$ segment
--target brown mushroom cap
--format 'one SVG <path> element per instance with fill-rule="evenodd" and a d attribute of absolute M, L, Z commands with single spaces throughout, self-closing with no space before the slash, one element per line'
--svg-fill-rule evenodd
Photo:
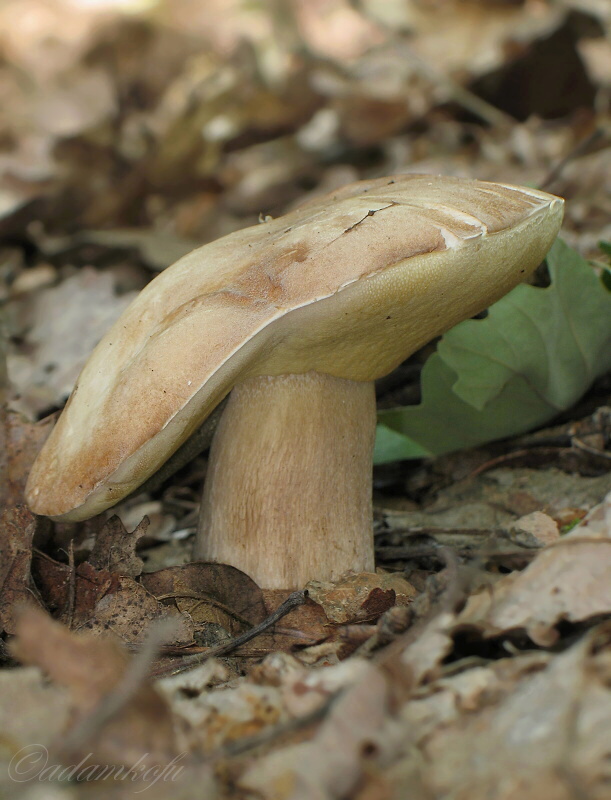
<path fill-rule="evenodd" d="M 234 385 L 246 377 L 315 371 L 358 381 L 370 381 L 388 373 L 424 343 L 496 301 L 540 263 L 559 230 L 564 202 L 544 192 L 501 184 L 421 175 L 401 175 L 390 178 L 354 183 L 272 221 L 232 233 L 183 257 L 149 284 L 94 349 L 57 424 L 34 465 L 26 491 L 27 501 L 36 513 L 69 520 L 85 519 L 115 504 L 151 476 L 192 433 Z"/>

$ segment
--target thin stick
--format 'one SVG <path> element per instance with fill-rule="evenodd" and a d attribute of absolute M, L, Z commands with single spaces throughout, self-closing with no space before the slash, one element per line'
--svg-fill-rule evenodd
<path fill-rule="evenodd" d="M 252 623 L 247 619 L 226 605 L 214 598 L 211 594 L 203 592 L 199 594 L 195 592 L 178 591 L 157 596 L 156 599 L 160 601 L 171 599 L 192 599 L 198 601 L 190 608 L 189 612 L 192 616 L 194 610 L 202 605 L 209 605 L 216 609 L 220 610 L 231 618 L 251 629 Z"/>
<path fill-rule="evenodd" d="M 308 725 L 324 718 L 331 707 L 344 691 L 343 687 L 333 693 L 316 709 L 304 715 L 269 727 L 257 734 L 236 741 L 232 741 L 220 748 L 218 752 L 211 755 L 212 762 L 218 759 L 241 755 L 251 750 L 270 743 L 279 738 L 299 730 Z"/>
<path fill-rule="evenodd" d="M 226 655 L 236 649 L 260 635 L 293 610 L 306 602 L 308 592 L 304 590 L 294 592 L 263 622 L 237 637 L 209 648 L 200 653 L 184 656 L 179 664 L 166 673 L 157 674 L 156 677 L 178 674 L 202 663 L 208 658 Z"/>
<path fill-rule="evenodd" d="M 581 450 L 589 454 L 606 459 L 611 460 L 611 452 L 607 452 L 606 450 L 602 450 L 590 446 L 574 435 L 572 438 L 572 443 L 576 448 Z"/>

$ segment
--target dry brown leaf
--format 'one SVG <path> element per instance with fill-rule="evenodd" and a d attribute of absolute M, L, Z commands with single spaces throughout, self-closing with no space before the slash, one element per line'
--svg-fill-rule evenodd
<path fill-rule="evenodd" d="M 240 787 L 268 800 L 322 800 L 347 797 L 357 784 L 363 773 L 365 756 L 385 721 L 388 711 L 388 685 L 382 672 L 368 664 L 365 673 L 337 699 L 314 737 L 311 741 L 283 748 L 259 759 L 239 780 Z"/>
<path fill-rule="evenodd" d="M 32 561 L 32 573 L 39 591 L 47 607 L 53 611 L 59 611 L 61 621 L 77 626 L 84 623 L 91 618 L 96 604 L 107 592 L 117 590 L 119 578 L 104 570 L 96 570 L 86 562 L 80 563 L 72 577 L 70 565 L 57 562 L 36 552 Z"/>
<path fill-rule="evenodd" d="M 35 741 L 47 746 L 68 726 L 70 705 L 68 692 L 63 688 L 51 684 L 38 667 L 26 667 L 0 671 L 0 723 L 5 741 L 9 739 L 14 748 L 18 749 Z"/>
<path fill-rule="evenodd" d="M 68 689 L 71 697 L 71 727 L 83 722 L 122 684 L 128 671 L 129 659 L 114 641 L 97 637 L 76 635 L 41 611 L 27 610 L 20 618 L 16 637 L 10 645 L 16 657 L 25 664 L 35 664 L 45 672 L 53 682 Z M 133 693 L 116 713 L 103 725 L 92 730 L 90 739 L 81 743 L 84 754 L 91 753 L 93 764 L 135 764 L 141 757 L 147 765 L 166 764 L 177 754 L 176 736 L 171 714 L 166 702 L 148 682 L 135 687 Z"/>
<path fill-rule="evenodd" d="M 86 268 L 56 286 L 13 300 L 10 306 L 14 330 L 24 336 L 23 345 L 8 356 L 9 377 L 20 397 L 11 404 L 31 416 L 47 409 L 61 405 L 69 394 L 88 356 L 101 337 L 134 297 L 136 293 L 128 293 L 119 297 L 115 294 L 113 275 Z"/>
<path fill-rule="evenodd" d="M 136 553 L 136 549 L 139 539 L 147 533 L 149 523 L 147 517 L 143 518 L 133 531 L 127 532 L 119 517 L 114 515 L 104 524 L 96 537 L 95 544 L 87 561 L 96 569 L 134 578 L 140 575 L 143 569 L 143 561 Z"/>
<path fill-rule="evenodd" d="M 95 547 L 92 556 L 96 564 L 108 563 L 108 568 L 96 567 L 89 561 L 78 564 L 72 577 L 70 566 L 39 555 L 34 555 L 32 571 L 47 607 L 60 611 L 60 619 L 76 630 L 85 630 L 98 634 L 112 633 L 125 644 L 141 644 L 146 638 L 150 624 L 155 621 L 165 619 L 172 623 L 171 632 L 167 634 L 166 643 L 176 646 L 185 646 L 193 643 L 193 625 L 189 616 L 174 608 L 169 608 L 160 602 L 141 584 L 127 573 L 140 571 L 139 559 L 133 552 L 141 528 L 134 531 L 137 537 L 130 540 L 131 534 L 127 534 L 117 519 L 104 527 L 103 542 Z"/>
<path fill-rule="evenodd" d="M 0 530 L 2 534 L 0 538 L 0 629 L 14 634 L 16 624 L 15 609 L 20 604 L 38 607 L 40 604 L 30 576 L 32 540 L 36 531 L 42 531 L 47 527 L 47 523 L 34 515 L 23 502 L 23 491 L 30 467 L 40 447 L 50 431 L 50 419 L 36 425 L 28 424 L 16 414 L 9 412 L 2 406 L 0 410 Z"/>
<path fill-rule="evenodd" d="M 38 96 L 31 99 L 31 106 L 36 127 L 55 137 L 70 137 L 83 133 L 109 119 L 115 113 L 116 105 L 113 85 L 108 75 L 100 70 L 80 71 L 70 75 L 64 75 L 61 84 L 53 86 L 45 85 Z"/>
<path fill-rule="evenodd" d="M 334 582 L 310 581 L 306 587 L 310 598 L 322 607 L 328 620 L 336 624 L 376 619 L 383 613 L 394 605 L 407 605 L 416 595 L 416 590 L 401 575 L 368 573 L 362 573 L 346 577 Z"/>
<path fill-rule="evenodd" d="M 415 528 L 419 527 L 449 529 L 478 528 L 488 530 L 498 528 L 510 529 L 515 523 L 516 518 L 541 510 L 553 517 L 567 507 L 590 509 L 602 500 L 609 490 L 610 482 L 608 474 L 586 477 L 576 474 L 568 474 L 554 467 L 542 469 L 501 467 L 488 471 L 473 478 L 468 477 L 452 481 L 451 485 L 437 492 L 434 501 L 423 510 L 413 511 L 385 511 L 385 520 L 390 528 Z"/>
<path fill-rule="evenodd" d="M 155 271 L 161 271 L 200 245 L 200 241 L 181 237 L 167 231 L 159 231 L 152 229 L 115 229 L 113 230 L 84 230 L 64 241 L 65 250 L 78 244 L 91 244 L 104 246 L 112 250 L 137 251 L 140 258 L 149 268 Z"/>
<path fill-rule="evenodd" d="M 531 800 L 573 800 L 578 786 L 580 796 L 601 800 L 608 796 L 609 727 L 611 723 L 611 697 L 608 688 L 611 666 L 609 655 L 610 630 L 604 626 L 596 629 L 567 651 L 553 658 L 544 670 L 540 664 L 534 674 L 525 673 L 515 686 L 497 685 L 493 694 L 483 695 L 476 710 L 456 715 L 442 725 L 431 728 L 425 716 L 420 718 L 410 711 L 410 702 L 403 711 L 405 722 L 410 725 L 410 737 L 420 738 L 426 766 L 424 781 L 430 796 L 450 800 Z M 447 698 L 450 706 L 455 705 L 456 695 L 452 691 Z M 426 715 L 426 705 L 419 701 L 421 712 Z M 518 667 L 519 658 L 513 660 Z"/>
<path fill-rule="evenodd" d="M 519 518 L 513 525 L 512 530 L 513 535 L 512 540 L 521 543 L 519 533 L 526 533 L 532 541 L 528 543 L 532 546 L 533 543 L 539 546 L 543 546 L 549 544 L 558 540 L 560 536 L 558 523 L 548 515 L 542 512 L 537 511 Z"/>
<path fill-rule="evenodd" d="M 405 649 L 401 656 L 401 665 L 406 668 L 410 684 L 416 686 L 437 675 L 441 662 L 453 649 L 452 631 L 456 618 L 454 614 L 449 612 L 443 612 L 435 615 L 426 625 L 415 640 Z"/>
<path fill-rule="evenodd" d="M 383 31 L 354 10 L 348 0 L 296 0 L 294 6 L 300 33 L 308 47 L 314 52 L 329 58 L 344 62 L 352 60 L 362 55 L 368 50 L 384 41 Z"/>
<path fill-rule="evenodd" d="M 184 693 L 173 702 L 173 709 L 197 731 L 197 737 L 206 752 L 211 752 L 223 746 L 258 734 L 273 726 L 286 722 L 288 718 L 280 691 L 274 687 L 256 685 L 249 683 L 243 683 L 236 688 L 203 693 L 196 697 Z"/>
<path fill-rule="evenodd" d="M 357 657 L 353 657 L 325 669 L 307 669 L 301 664 L 291 663 L 289 669 L 284 668 L 279 677 L 279 681 L 282 691 L 284 703 L 289 713 L 294 717 L 302 717 L 312 713 L 323 706 L 331 697 L 367 678 L 371 671 L 371 665 L 363 659 Z M 273 654 L 269 659 L 276 658 L 280 654 Z"/>
<path fill-rule="evenodd" d="M 127 644 L 142 644 L 147 637 L 149 626 L 155 621 L 163 619 L 171 622 L 171 629 L 166 638 L 165 643 L 177 647 L 183 647 L 194 643 L 194 626 L 190 616 L 172 608 L 167 608 L 163 605 L 139 583 L 130 577 L 118 577 L 116 583 L 109 587 L 97 601 L 90 616 L 76 627 L 80 630 L 87 630 L 97 634 L 112 633 L 121 641 Z"/>
<path fill-rule="evenodd" d="M 182 566 L 167 568 L 154 573 L 148 573 L 142 576 L 143 586 L 162 602 L 169 603 L 192 618 L 196 625 L 210 623 L 224 627 L 232 636 L 242 632 L 249 626 L 257 625 L 265 619 L 267 614 L 261 591 L 252 579 L 234 567 L 220 564 L 193 563 Z"/>
<path fill-rule="evenodd" d="M 493 637 L 511 630 L 524 629 L 533 641 L 542 646 L 553 644 L 559 636 L 555 627 L 559 621 L 579 622 L 611 612 L 611 493 L 603 503 L 595 507 L 581 523 L 558 542 L 542 550 L 529 566 L 521 572 L 505 576 L 490 589 L 471 597 L 456 621 L 456 626 L 474 626 L 482 631 L 483 637 Z"/>

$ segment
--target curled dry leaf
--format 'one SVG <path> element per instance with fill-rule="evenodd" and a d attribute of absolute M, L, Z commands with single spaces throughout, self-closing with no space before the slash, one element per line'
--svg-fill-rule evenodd
<path fill-rule="evenodd" d="M 136 548 L 139 539 L 147 533 L 149 522 L 145 516 L 133 531 L 127 532 L 119 517 L 114 514 L 104 525 L 97 535 L 94 547 L 88 560 L 95 569 L 105 569 L 111 572 L 122 576 L 137 577 L 142 573 L 143 567 L 142 559 L 136 555 Z"/>
<path fill-rule="evenodd" d="M 310 599 L 322 606 L 328 620 L 337 624 L 376 619 L 393 605 L 406 605 L 416 596 L 416 590 L 401 575 L 389 574 L 360 573 L 332 582 L 310 581 L 306 586 Z"/>
<path fill-rule="evenodd" d="M 187 565 L 167 568 L 154 573 L 145 574 L 142 578 L 143 586 L 162 602 L 171 603 L 180 611 L 190 616 L 196 626 L 205 623 L 213 623 L 225 628 L 232 636 L 243 632 L 245 628 L 259 624 L 266 618 L 267 614 L 261 590 L 246 574 L 235 568 L 224 564 L 193 563 Z"/>
<path fill-rule="evenodd" d="M 401 712 L 408 746 L 418 741 L 423 758 L 418 772 L 426 790 L 422 796 L 458 800 L 538 800 L 543 797 L 555 800 L 567 800 L 579 796 L 600 800 L 608 796 L 608 732 L 611 721 L 611 696 L 608 691 L 611 663 L 609 656 L 610 630 L 607 624 L 595 629 L 576 645 L 545 663 L 546 654 L 526 655 L 493 665 L 492 670 L 472 670 L 432 686 L 435 696 L 409 702 Z M 389 778 L 397 797 L 411 796 L 409 789 L 415 779 L 414 773 L 402 774 L 398 764 Z M 480 690 L 474 687 L 475 672 L 480 672 Z M 461 697 L 472 705 L 466 709 L 460 708 Z"/>
<path fill-rule="evenodd" d="M 364 675 L 347 688 L 334 704 L 312 740 L 304 743 L 289 746 L 259 759 L 239 780 L 240 787 L 268 800 L 302 800 L 345 797 L 354 789 L 362 774 L 364 755 L 385 721 L 388 710 L 388 685 L 382 672 L 372 665 L 368 665 Z"/>
<path fill-rule="evenodd" d="M 130 292 L 118 297 L 115 292 L 113 275 L 86 267 L 56 287 L 48 288 L 14 299 L 9 305 L 9 317 L 12 321 L 12 334 L 22 338 L 22 344 L 8 353 L 8 370 L 11 381 L 19 394 L 19 399 L 12 402 L 15 408 L 31 416 L 62 404 L 72 389 L 90 351 L 135 295 Z"/>
<path fill-rule="evenodd" d="M 89 635 L 76 635 L 39 610 L 26 610 L 20 618 L 16 636 L 11 645 L 12 652 L 22 663 L 37 665 L 47 674 L 52 682 L 68 689 L 71 699 L 71 728 L 83 721 L 98 710 L 112 692 L 116 691 L 126 679 L 129 668 L 129 660 L 125 652 L 113 641 Z M 89 740 L 82 742 L 83 756 L 89 753 L 94 764 L 135 764 L 141 757 L 147 765 L 167 763 L 177 754 L 177 743 L 171 712 L 166 702 L 147 681 L 135 686 L 120 709 L 99 727 L 91 730 Z"/>
<path fill-rule="evenodd" d="M 482 630 L 484 637 L 493 637 L 510 630 L 524 629 L 535 643 L 544 646 L 553 644 L 559 636 L 555 628 L 560 621 L 579 622 L 598 616 L 611 613 L 611 504 L 611 493 L 603 503 L 595 507 L 581 523 L 562 539 L 541 551 L 533 562 L 523 571 L 505 576 L 489 590 L 472 596 L 457 620 L 457 626 L 474 626 Z"/>
<path fill-rule="evenodd" d="M 48 419 L 36 425 L 29 424 L 17 414 L 8 411 L 1 405 L 0 410 L 0 529 L 2 533 L 0 540 L 0 629 L 14 634 L 16 622 L 15 609 L 18 604 L 38 606 L 37 594 L 33 590 L 30 574 L 32 541 L 36 531 L 46 527 L 46 522 L 33 514 L 23 502 L 23 491 L 30 467 L 42 443 L 50 431 L 52 420 Z"/>

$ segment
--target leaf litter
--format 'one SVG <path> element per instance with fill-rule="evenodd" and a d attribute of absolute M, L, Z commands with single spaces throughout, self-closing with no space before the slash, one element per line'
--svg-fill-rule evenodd
<path fill-rule="evenodd" d="M 149 2 L 127 12 L 64 0 L 13 0 L 0 7 L 0 276 L 9 383 L 2 384 L 0 621 L 5 632 L 0 651 L 7 668 L 0 671 L 0 794 L 22 798 L 130 797 L 142 789 L 152 798 L 406 798 L 607 798 L 609 785 L 610 667 L 609 383 L 606 376 L 608 296 L 598 278 L 607 257 L 598 242 L 611 239 L 607 64 L 611 24 L 607 4 L 595 2 L 347 2 L 343 0 L 257 4 L 208 0 L 205 14 L 191 1 Z M 438 457 L 375 468 L 377 572 L 309 586 L 309 597 L 263 592 L 247 576 L 228 566 L 187 563 L 206 460 L 205 451 L 170 479 L 125 501 L 114 516 L 73 525 L 36 520 L 23 503 L 22 491 L 32 460 L 54 421 L 37 417 L 61 406 L 88 352 L 129 299 L 159 270 L 190 248 L 357 179 L 406 170 L 461 175 L 540 186 L 568 198 L 564 237 L 594 268 L 559 243 L 549 259 L 552 283 L 542 274 L 520 292 L 551 296 L 561 282 L 572 325 L 554 309 L 539 317 L 548 353 L 523 347 L 528 363 L 512 364 L 492 388 L 477 386 L 480 364 L 463 364 L 447 338 L 424 369 L 424 404 L 434 368 L 438 373 L 431 427 L 450 418 L 448 397 L 489 417 L 494 435 L 499 399 L 522 370 L 536 386 L 564 371 L 562 385 L 545 384 L 544 404 L 562 413 L 546 429 L 524 434 L 529 395 L 520 393 L 520 413 L 504 442 L 489 442 L 482 416 L 474 420 L 470 439 L 436 451 L 478 445 Z M 420 414 L 418 377 L 431 346 L 379 385 L 380 408 L 411 405 L 407 415 Z M 28 773 L 35 742 L 46 747 L 48 774 Z M 432 453 L 430 426 L 415 455 Z M 493 325 L 495 312 L 463 329 Z"/>

